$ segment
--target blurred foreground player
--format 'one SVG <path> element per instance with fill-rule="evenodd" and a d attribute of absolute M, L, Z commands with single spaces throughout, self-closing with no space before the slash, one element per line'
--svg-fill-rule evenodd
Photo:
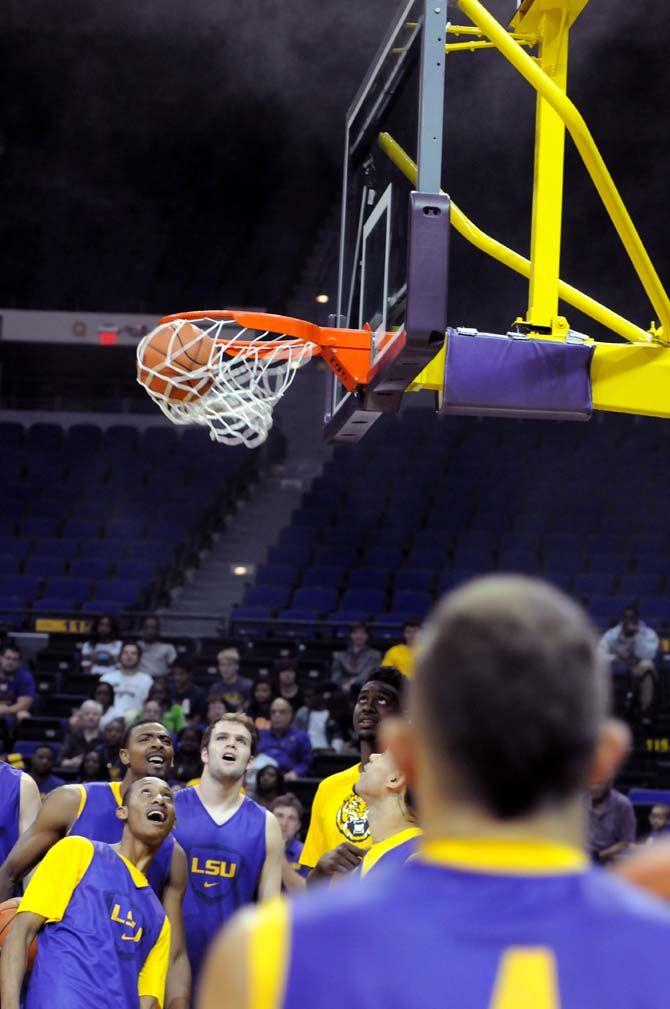
<path fill-rule="evenodd" d="M 166 915 L 146 877 L 148 866 L 175 823 L 172 789 L 156 777 L 146 777 L 131 784 L 116 814 L 123 826 L 121 841 L 114 846 L 77 837 L 64 838 L 55 845 L 37 869 L 27 889 L 6 940 L 0 957 L 2 1009 L 18 1009 L 30 943 L 39 934 L 36 960 L 27 987 L 23 1009 L 92 1009 L 159 1009 L 163 1006 L 170 945 L 170 926 Z"/>
<path fill-rule="evenodd" d="M 166 776 L 172 764 L 173 754 L 172 739 L 162 723 L 145 721 L 128 728 L 120 750 L 120 759 L 127 769 L 122 782 L 62 786 L 50 793 L 45 800 L 33 825 L 18 840 L 0 868 L 0 901 L 12 895 L 17 884 L 47 853 L 65 835 L 85 837 L 92 841 L 115 843 L 120 840 L 123 826 L 116 813 L 122 805 L 129 787 L 133 782 L 148 775 Z M 182 902 L 186 888 L 187 868 L 184 853 L 169 833 L 148 869 L 149 882 L 161 900 L 171 923 L 172 937 L 171 966 L 166 1009 L 188 1009 L 190 990 L 190 972 L 183 935 Z"/>
<path fill-rule="evenodd" d="M 361 877 L 367 876 L 370 872 L 404 865 L 416 853 L 421 832 L 409 801 L 406 777 L 397 767 L 389 750 L 381 754 L 372 754 L 355 787 L 355 792 L 366 801 L 372 845 L 365 854 L 361 866 Z"/>
<path fill-rule="evenodd" d="M 600 781 L 612 776 L 628 745 L 624 729 L 606 721 L 607 691 L 593 630 L 582 611 L 565 596 L 542 582 L 518 577 L 492 577 L 478 580 L 446 598 L 429 621 L 418 657 L 410 726 L 399 726 L 390 743 L 394 757 L 415 791 L 424 835 L 419 855 L 401 870 L 372 877 L 363 884 L 314 894 L 240 918 L 216 945 L 203 981 L 201 1009 L 229 1009 L 243 1005 L 303 1009 L 317 991 L 319 1009 L 342 1009 L 342 963 L 346 964 L 347 1009 L 428 1009 L 439 1004 L 469 1009 L 654 1009 L 666 1002 L 669 982 L 670 913 L 660 904 L 589 863 L 583 851 L 586 827 L 583 795 L 590 776 Z"/>
<path fill-rule="evenodd" d="M 273 814 L 241 793 L 245 774 L 255 752 L 257 733 L 251 718 L 241 713 L 228 713 L 209 726 L 203 736 L 201 754 L 203 772 L 199 783 L 178 792 L 175 801 L 177 817 L 176 838 L 187 854 L 188 885 L 184 902 L 184 922 L 188 952 L 193 978 L 193 991 L 197 991 L 198 975 L 208 947 L 222 925 L 244 904 L 277 896 L 280 891 L 284 845 L 279 826 Z"/>
<path fill-rule="evenodd" d="M 40 809 L 41 803 L 39 792 L 36 784 L 30 776 L 0 760 L 0 862 L 3 862 L 18 839 L 33 823 Z"/>

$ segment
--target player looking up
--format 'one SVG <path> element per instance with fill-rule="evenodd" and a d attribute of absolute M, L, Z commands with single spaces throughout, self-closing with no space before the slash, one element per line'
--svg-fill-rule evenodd
<path fill-rule="evenodd" d="M 416 851 L 421 832 L 410 804 L 405 776 L 396 766 L 389 750 L 381 754 L 372 754 L 368 763 L 361 773 L 358 781 L 354 787 L 356 794 L 363 798 L 367 805 L 369 826 L 372 845 L 365 854 L 361 864 L 361 876 L 365 876 L 373 869 L 404 865 Z"/>
<path fill-rule="evenodd" d="M 0 761 L 0 863 L 4 861 L 18 839 L 33 823 L 40 809 L 41 801 L 36 783 L 29 775 Z M 6 896 L 12 896 L 11 892 Z"/>
<path fill-rule="evenodd" d="M 441 1004 L 473 1009 L 608 1007 L 614 1009 L 651 1008 L 665 1003 L 670 976 L 666 953 L 670 939 L 670 914 L 663 906 L 590 864 L 584 853 L 586 782 L 611 778 L 627 750 L 628 737 L 623 728 L 607 720 L 608 690 L 593 628 L 581 609 L 559 591 L 538 580 L 499 575 L 476 580 L 446 598 L 429 620 L 419 651 L 408 725 L 396 725 L 390 740 L 393 757 L 415 793 L 424 833 L 419 854 L 399 871 L 378 874 L 359 886 L 338 888 L 239 917 L 215 947 L 203 980 L 200 1009 L 232 1009 L 264 995 L 263 1009 L 303 1009 L 318 991 L 319 1009 L 342 1009 L 341 966 L 347 963 L 347 1008 L 356 1009 L 376 1005 L 389 1009 L 413 1009 Z M 280 950 L 274 960 L 260 951 Z"/>
<path fill-rule="evenodd" d="M 27 888 L 3 948 L 1 960 L 1 996 L 3 1009 L 18 1009 L 30 943 L 39 934 L 37 953 L 24 1000 L 25 1009 L 44 1009 L 45 1005 L 70 1009 L 159 1009 L 163 1006 L 170 945 L 170 927 L 167 917 L 146 877 L 148 867 L 175 823 L 172 790 L 159 778 L 145 777 L 131 783 L 116 814 L 123 828 L 120 843 L 112 845 L 74 835 L 60 840 L 47 854 Z"/>
<path fill-rule="evenodd" d="M 175 801 L 177 817 L 176 837 L 186 853 L 188 868 L 188 885 L 184 902 L 184 921 L 188 953 L 193 977 L 193 990 L 197 991 L 197 979 L 207 948 L 219 929 L 239 907 L 257 899 L 261 901 L 280 893 L 284 844 L 278 823 L 273 814 L 241 793 L 245 774 L 255 753 L 257 734 L 253 721 L 243 713 L 228 713 L 207 727 L 203 736 L 201 754 L 203 772 L 199 783 L 178 792 Z"/>
<path fill-rule="evenodd" d="M 380 724 L 388 715 L 397 715 L 400 710 L 403 676 L 393 667 L 381 667 L 370 674 L 360 690 L 353 712 L 353 726 L 359 740 L 361 763 L 325 778 L 319 785 L 313 802 L 310 824 L 301 857 L 301 865 L 310 870 L 308 885 L 331 877 L 335 874 L 345 874 L 356 869 L 371 842 L 365 801 L 353 791 L 362 769 L 366 766 L 372 753 L 378 752 L 378 732 Z"/>
<path fill-rule="evenodd" d="M 171 736 L 160 722 L 142 721 L 127 729 L 120 751 L 120 759 L 127 769 L 122 782 L 62 786 L 48 794 L 33 825 L 18 840 L 0 868 L 0 901 L 12 895 L 17 884 L 47 853 L 65 835 L 81 836 L 93 841 L 119 842 L 124 827 L 116 814 L 123 803 L 128 787 L 135 781 L 148 775 L 164 778 L 172 765 L 173 749 Z M 184 943 L 181 906 L 186 886 L 186 862 L 184 853 L 169 833 L 149 868 L 149 882 L 161 900 L 170 920 L 172 935 L 171 966 L 166 1009 L 185 1009 L 188 1005 L 190 986 L 190 972 Z"/>

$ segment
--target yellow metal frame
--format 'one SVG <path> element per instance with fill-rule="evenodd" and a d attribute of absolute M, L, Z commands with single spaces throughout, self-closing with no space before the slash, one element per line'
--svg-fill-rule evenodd
<path fill-rule="evenodd" d="M 459 8 L 475 26 L 447 25 L 447 33 L 467 40 L 444 45 L 447 53 L 495 47 L 537 92 L 535 158 L 530 260 L 523 257 L 483 232 L 452 202 L 450 219 L 454 229 L 479 249 L 530 280 L 526 317 L 518 320 L 534 338 L 566 339 L 570 326 L 559 313 L 559 299 L 573 306 L 634 345 L 596 344 L 591 374 L 594 408 L 670 418 L 670 300 L 590 132 L 585 121 L 566 93 L 569 31 L 590 0 L 524 0 L 507 31 L 478 0 L 456 0 Z M 565 134 L 567 128 L 653 307 L 660 325 L 653 323 L 647 332 L 560 279 L 560 266 Z M 389 134 L 380 134 L 379 145 L 396 166 L 415 184 L 417 172 L 414 162 Z M 443 388 L 444 349 L 410 386 L 410 390 Z M 523 49 L 538 45 L 536 59 Z"/>

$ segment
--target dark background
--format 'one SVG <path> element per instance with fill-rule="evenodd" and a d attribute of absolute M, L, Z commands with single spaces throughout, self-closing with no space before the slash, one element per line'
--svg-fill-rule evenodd
<path fill-rule="evenodd" d="M 0 15 L 2 109 L 0 123 L 1 248 L 0 304 L 8 307 L 162 312 L 183 307 L 254 304 L 281 311 L 291 294 L 320 224 L 339 194 L 344 114 L 397 6 L 394 0 L 346 0 L 336 3 L 181 0 L 71 0 L 62 5 L 37 0 L 13 0 Z M 668 0 L 647 0 L 642 9 L 628 0 L 593 0 L 573 30 L 569 91 L 582 109 L 664 280 L 670 264 L 664 212 L 668 154 L 667 99 L 670 74 L 665 43 L 670 33 Z M 445 188 L 482 228 L 523 252 L 529 251 L 534 95 L 495 52 L 450 56 L 447 66 Z M 653 316 L 583 167 L 568 140 L 563 277 L 646 327 Z M 453 239 L 450 322 L 486 328 L 507 323 L 526 306 L 525 282 Z M 513 0 L 488 0 L 491 11 L 506 22 L 513 13 Z M 571 312 L 570 319 L 579 329 L 588 325 Z"/>

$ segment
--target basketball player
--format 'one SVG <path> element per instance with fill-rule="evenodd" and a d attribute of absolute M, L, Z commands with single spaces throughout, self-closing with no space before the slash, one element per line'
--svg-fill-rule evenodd
<path fill-rule="evenodd" d="M 349 873 L 358 868 L 365 852 L 371 842 L 365 802 L 354 790 L 362 769 L 366 766 L 372 753 L 379 751 L 377 736 L 381 721 L 389 715 L 397 715 L 400 709 L 403 678 L 394 667 L 383 667 L 371 673 L 360 691 L 353 711 L 353 727 L 358 736 L 361 755 L 361 763 L 325 778 L 319 785 L 313 803 L 309 828 L 301 856 L 301 865 L 310 871 L 307 878 L 308 886 L 322 880 L 331 879 L 333 875 Z"/>
<path fill-rule="evenodd" d="M 184 902 L 184 924 L 194 992 L 206 950 L 220 927 L 241 905 L 275 896 L 280 892 L 284 845 L 279 826 L 274 815 L 241 793 L 245 773 L 256 751 L 257 731 L 250 717 L 240 713 L 227 713 L 207 728 L 203 736 L 201 755 L 204 770 L 199 783 L 178 792 L 175 801 L 177 819 L 176 838 L 187 854 L 188 885 Z"/>
<path fill-rule="evenodd" d="M 33 823 L 40 809 L 41 802 L 38 788 L 31 776 L 0 761 L 0 863 L 4 861 L 18 839 Z"/>
<path fill-rule="evenodd" d="M 361 877 L 365 876 L 373 870 L 403 865 L 415 854 L 421 832 L 409 802 L 405 776 L 395 764 L 389 750 L 381 754 L 372 754 L 368 763 L 361 773 L 358 781 L 354 787 L 355 791 L 366 803 L 372 844 L 365 854 L 361 864 Z"/>
<path fill-rule="evenodd" d="M 122 838 L 115 846 L 73 835 L 57 842 L 36 871 L 26 891 L 3 948 L 1 960 L 3 1009 L 18 1009 L 30 943 L 39 934 L 36 957 L 23 1004 L 26 1009 L 92 1009 L 158 1009 L 163 1006 L 170 942 L 170 927 L 167 917 L 146 877 L 148 867 L 174 825 L 174 803 L 171 790 L 163 780 L 149 776 L 131 783 L 116 814 L 122 826 Z"/>
<path fill-rule="evenodd" d="M 342 1009 L 342 963 L 346 963 L 346 1008 L 414 1009 L 442 1004 L 467 1009 L 606 1009 L 652 1009 L 665 1003 L 670 979 L 670 913 L 660 904 L 589 863 L 584 853 L 586 782 L 611 778 L 626 752 L 628 738 L 622 727 L 607 721 L 607 672 L 600 664 L 596 636 L 584 613 L 562 593 L 538 580 L 499 575 L 477 580 L 448 596 L 431 617 L 418 654 L 409 725 L 399 725 L 391 739 L 392 756 L 415 791 L 424 832 L 419 854 L 400 870 L 377 874 L 360 885 L 307 895 L 291 904 L 281 902 L 237 920 L 216 945 L 203 978 L 200 1009 L 231 1009 L 251 1003 L 270 1009 L 303 1009 L 318 991 L 319 1009 Z"/>
<path fill-rule="evenodd" d="M 173 749 L 171 736 L 161 723 L 141 720 L 126 731 L 120 751 L 121 762 L 127 769 L 123 781 L 119 782 L 61 786 L 47 796 L 33 825 L 18 840 L 0 868 L 0 900 L 6 899 L 25 875 L 42 859 L 58 840 L 68 835 L 81 836 L 93 841 L 119 842 L 123 827 L 116 814 L 131 783 L 150 774 L 164 778 L 172 765 Z M 166 1009 L 187 1009 L 189 1004 L 190 974 L 183 934 L 182 903 L 186 887 L 186 861 L 183 851 L 169 833 L 149 868 L 149 882 L 161 900 L 171 923 L 172 937 L 171 965 Z"/>

